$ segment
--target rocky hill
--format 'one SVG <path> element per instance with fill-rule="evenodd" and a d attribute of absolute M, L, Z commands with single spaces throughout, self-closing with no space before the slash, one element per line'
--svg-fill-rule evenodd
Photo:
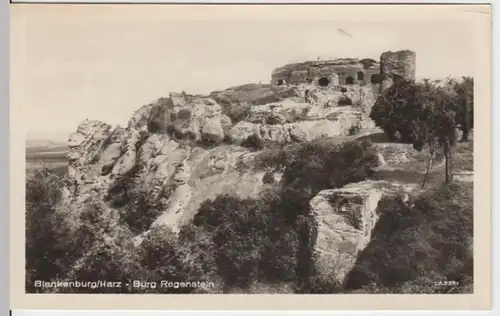
<path fill-rule="evenodd" d="M 68 158 L 69 164 L 63 187 L 62 203 L 71 211 L 68 215 L 78 221 L 78 213 L 90 201 L 98 201 L 104 208 L 121 210 L 130 202 L 130 195 L 140 195 L 161 211 L 151 225 L 136 233 L 135 244 L 139 245 L 152 229 L 163 225 L 169 227 L 174 233 L 193 220 L 203 202 L 224 194 L 245 198 L 255 198 L 271 183 L 279 183 L 284 171 L 273 167 L 255 168 L 255 161 L 265 146 L 285 146 L 329 138 L 338 143 L 372 134 L 377 131 L 368 116 L 378 91 L 370 86 L 353 85 L 321 87 L 313 84 L 286 85 L 251 84 L 213 92 L 206 96 L 175 93 L 139 108 L 131 117 L 126 127 L 114 126 L 98 121 L 84 121 L 70 137 Z M 318 256 L 318 266 L 323 265 L 324 272 L 334 270 L 335 281 L 341 282 L 354 264 L 358 253 L 365 248 L 379 216 L 377 212 L 378 202 L 384 197 L 411 190 L 415 187 L 396 181 L 368 180 L 342 188 L 322 191 L 310 201 L 310 209 L 318 223 L 318 232 L 313 238 Z M 378 162 L 384 166 L 403 155 L 409 159 L 417 154 L 408 146 L 397 146 L 390 152 L 381 143 Z"/>

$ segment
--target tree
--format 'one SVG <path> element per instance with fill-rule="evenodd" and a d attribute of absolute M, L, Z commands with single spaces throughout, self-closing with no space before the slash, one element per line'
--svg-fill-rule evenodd
<path fill-rule="evenodd" d="M 452 185 L 439 187 L 412 198 L 406 202 L 403 196 L 392 197 L 379 204 L 381 215 L 372 232 L 370 243 L 358 256 L 358 260 L 346 279 L 345 285 L 347 289 L 360 289 L 375 283 L 378 290 L 384 289 L 394 293 L 432 293 L 436 290 L 443 290 L 433 286 L 437 280 L 458 281 L 462 287 L 461 291 L 467 291 L 466 287 L 472 284 L 473 270 L 473 251 L 472 247 L 473 231 L 473 210 L 472 185 L 468 183 L 456 183 Z M 407 289 L 410 284 L 413 288 Z M 446 286 L 445 290 L 451 290 Z"/>
<path fill-rule="evenodd" d="M 370 116 L 373 121 L 385 132 L 390 141 L 397 141 L 407 143 L 415 143 L 416 139 L 414 133 L 415 129 L 413 125 L 421 119 L 423 114 L 421 101 L 418 89 L 422 87 L 416 84 L 412 81 L 402 80 L 397 80 L 391 87 L 378 97 L 371 111 Z"/>
<path fill-rule="evenodd" d="M 190 268 L 182 263 L 182 258 L 178 250 L 180 247 L 175 234 L 166 226 L 159 226 L 152 229 L 148 235 L 141 244 L 139 249 L 142 271 L 142 279 L 155 281 L 166 280 L 173 282 L 189 281 L 187 274 Z M 160 293 L 189 293 L 194 290 L 190 287 L 183 288 L 159 288 L 145 289 L 146 292 Z"/>
<path fill-rule="evenodd" d="M 474 79 L 471 77 L 467 77 L 463 76 L 461 82 L 454 82 L 454 89 L 457 95 L 457 101 L 456 118 L 459 125 L 462 131 L 462 137 L 460 141 L 464 142 L 468 141 L 470 131 L 473 127 L 473 120 L 474 92 Z"/>
<path fill-rule="evenodd" d="M 456 115 L 460 98 L 456 92 L 456 82 L 451 79 L 448 79 L 443 83 L 426 80 L 422 83 L 416 83 L 412 81 L 399 80 L 377 99 L 370 116 L 384 131 L 391 140 L 397 140 L 407 143 L 411 143 L 416 150 L 420 151 L 427 147 L 430 155 L 426 172 L 422 184 L 424 186 L 431 168 L 436 149 L 441 149 L 445 158 L 446 171 L 445 180 L 448 184 L 451 180 L 451 168 L 452 152 L 456 142 Z"/>
<path fill-rule="evenodd" d="M 440 88 L 437 92 L 436 103 L 433 113 L 433 134 L 430 136 L 436 138 L 439 145 L 443 151 L 445 159 L 445 181 L 447 185 L 451 182 L 451 169 L 452 151 L 456 143 L 456 128 L 454 106 L 454 100 L 444 89 Z"/>
<path fill-rule="evenodd" d="M 248 288 L 253 282 L 261 280 L 270 282 L 281 281 L 292 281 L 294 278 L 296 242 L 296 236 L 292 226 L 286 224 L 286 214 L 282 213 L 283 209 L 275 205 L 276 197 L 268 196 L 262 199 L 242 199 L 226 195 L 221 195 L 212 200 L 205 201 L 201 206 L 193 221 L 193 225 L 204 229 L 208 234 L 213 244 L 212 252 L 217 265 L 218 272 L 227 287 Z"/>
<path fill-rule="evenodd" d="M 128 228 L 120 225 L 118 210 L 107 207 L 104 203 L 90 198 L 81 208 L 71 209 L 73 220 L 78 223 L 66 236 L 68 243 L 67 249 L 71 251 L 73 261 L 67 273 L 60 278 L 67 280 L 94 281 L 98 280 L 117 281 L 129 280 L 134 279 L 139 268 L 139 259 L 132 241 L 133 235 Z M 84 287 L 80 288 L 69 288 L 59 289 L 60 291 L 110 293 L 120 292 L 125 293 L 130 291 L 128 287 L 115 288 L 109 287 L 97 288 Z"/>
<path fill-rule="evenodd" d="M 68 237 L 70 226 L 66 217 L 59 211 L 58 206 L 61 196 L 61 189 L 63 185 L 63 178 L 57 174 L 56 170 L 47 166 L 43 166 L 28 175 L 26 183 L 26 277 L 26 292 L 31 293 L 48 290 L 38 287 L 34 287 L 34 280 L 51 280 L 63 276 L 69 268 L 73 260 L 77 245 Z"/>

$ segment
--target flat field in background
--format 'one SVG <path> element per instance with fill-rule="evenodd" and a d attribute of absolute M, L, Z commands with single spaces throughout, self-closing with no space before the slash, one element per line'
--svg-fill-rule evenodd
<path fill-rule="evenodd" d="M 51 166 L 63 175 L 67 171 L 67 156 L 68 148 L 66 144 L 60 143 L 49 143 L 45 144 L 33 143 L 27 142 L 25 151 L 26 167 L 26 172 L 37 166 L 44 164 Z"/>

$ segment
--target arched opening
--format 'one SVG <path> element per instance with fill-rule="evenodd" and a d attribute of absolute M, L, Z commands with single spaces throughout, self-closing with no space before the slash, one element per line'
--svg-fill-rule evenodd
<path fill-rule="evenodd" d="M 382 80 L 382 76 L 379 74 L 373 74 L 370 79 L 370 82 L 373 84 L 377 84 L 381 83 Z"/>
<path fill-rule="evenodd" d="M 276 81 L 276 84 L 279 85 L 283 85 L 284 84 L 284 80 L 280 79 Z"/>
<path fill-rule="evenodd" d="M 349 76 L 345 78 L 345 83 L 346 85 L 350 85 L 354 84 L 354 78 L 351 76 Z"/>
<path fill-rule="evenodd" d="M 340 91 L 344 93 L 348 91 L 347 90 L 345 87 L 341 87 L 340 90 Z"/>
<path fill-rule="evenodd" d="M 324 77 L 323 77 L 318 80 L 319 87 L 320 86 L 325 87 L 329 85 L 330 81 L 328 78 Z"/>
<path fill-rule="evenodd" d="M 340 98 L 338 102 L 338 106 L 346 106 L 351 105 L 353 104 L 351 99 L 347 97 L 343 96 L 345 97 Z"/>
<path fill-rule="evenodd" d="M 357 73 L 357 80 L 364 80 L 364 73 L 360 71 L 358 72 Z"/>

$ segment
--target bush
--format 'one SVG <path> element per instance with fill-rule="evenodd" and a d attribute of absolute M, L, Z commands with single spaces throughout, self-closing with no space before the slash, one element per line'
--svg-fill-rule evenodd
<path fill-rule="evenodd" d="M 119 215 L 117 211 L 106 206 L 100 202 L 90 200 L 85 203 L 76 215 L 78 224 L 68 232 L 66 238 L 75 249 L 70 256 L 73 261 L 67 273 L 60 275 L 57 279 L 87 281 L 104 280 L 112 282 L 134 279 L 138 269 L 138 258 L 132 243 L 133 234 L 126 228 L 119 225 Z M 58 291 L 87 293 L 125 293 L 131 290 L 127 288 L 96 288 L 82 287 L 80 288 L 72 288 L 58 289 Z"/>
<path fill-rule="evenodd" d="M 285 185 L 311 191 L 312 196 L 316 194 L 321 190 L 340 187 L 352 182 L 356 182 L 364 180 L 374 174 L 374 169 L 378 164 L 377 154 L 370 142 L 348 142 L 341 144 L 335 144 L 328 139 L 322 139 L 308 143 L 303 143 L 292 155 L 290 161 L 286 164 L 283 178 Z"/>
<path fill-rule="evenodd" d="M 173 282 L 186 281 L 184 273 L 184 269 L 177 251 L 178 247 L 176 237 L 172 231 L 164 226 L 154 228 L 142 242 L 140 248 L 141 259 L 140 260 L 144 276 L 143 280 L 152 280 L 156 281 L 163 280 L 167 280 Z M 188 289 L 163 288 L 156 288 L 142 290 L 149 293 L 190 293 Z"/>
<path fill-rule="evenodd" d="M 436 282 L 446 280 L 459 282 L 463 291 L 471 284 L 473 275 L 472 244 L 473 223 L 472 188 L 464 184 L 442 187 L 417 197 L 413 202 L 405 203 L 399 198 L 390 203 L 385 205 L 381 216 L 372 233 L 372 240 L 359 257 L 355 266 L 348 276 L 346 283 L 348 289 L 360 289 L 374 283 L 388 291 L 396 292 L 413 291 L 429 293 L 452 291 L 452 288 L 435 286 Z"/>
<path fill-rule="evenodd" d="M 338 285 L 328 283 L 317 276 L 312 263 L 312 252 L 310 238 L 314 233 L 316 225 L 309 208 L 309 200 L 322 189 L 340 187 L 350 182 L 363 180 L 370 175 L 377 162 L 370 144 L 354 142 L 336 146 L 331 142 L 323 140 L 317 142 L 300 144 L 295 146 L 270 152 L 266 159 L 279 163 L 284 167 L 283 183 L 274 185 L 262 193 L 259 199 L 243 199 L 226 195 L 219 196 L 211 201 L 205 201 L 201 206 L 193 221 L 193 225 L 206 231 L 212 243 L 218 272 L 226 287 L 247 289 L 257 282 L 268 284 L 294 282 L 296 291 L 306 293 L 323 293 L 338 291 Z"/>
<path fill-rule="evenodd" d="M 245 139 L 241 144 L 241 146 L 254 150 L 262 150 L 264 147 L 263 141 L 255 134 L 253 134 Z"/>
<path fill-rule="evenodd" d="M 56 211 L 56 206 L 60 199 L 60 194 L 63 183 L 63 179 L 53 170 L 46 166 L 35 171 L 27 177 L 26 188 L 26 288 L 27 293 L 39 292 L 41 288 L 34 288 L 34 280 L 50 280 L 59 274 L 65 267 L 63 261 L 65 254 L 65 249 L 60 247 L 64 238 L 66 227 L 64 226 L 65 222 L 62 218 Z"/>
<path fill-rule="evenodd" d="M 274 207 L 272 200 L 259 200 L 241 199 L 223 194 L 212 201 L 205 201 L 193 221 L 193 225 L 203 228 L 210 236 L 214 249 L 214 254 L 217 266 L 218 272 L 227 287 L 233 287 L 248 288 L 255 280 L 268 282 L 285 281 L 293 281 L 295 272 L 295 253 L 297 245 L 296 235 L 292 227 L 286 225 L 284 215 L 279 208 Z"/>
<path fill-rule="evenodd" d="M 270 168 L 280 170 L 284 169 L 287 164 L 293 159 L 295 153 L 301 145 L 300 143 L 295 143 L 284 145 L 274 143 L 267 146 L 260 152 L 255 156 L 254 163 L 254 168 L 257 170 L 265 170 Z"/>
<path fill-rule="evenodd" d="M 350 98 L 346 97 L 342 97 L 338 102 L 338 106 L 348 106 L 353 104 L 352 100 Z"/>
<path fill-rule="evenodd" d="M 142 269 L 139 275 L 143 280 L 167 280 L 171 282 L 186 282 L 191 281 L 212 283 L 217 287 L 206 289 L 210 292 L 220 292 L 220 279 L 216 273 L 216 268 L 212 252 L 212 245 L 205 232 L 192 225 L 188 225 L 182 229 L 178 237 L 167 226 L 159 226 L 152 229 L 139 248 L 140 261 Z M 196 286 L 187 286 L 174 288 L 154 288 L 141 290 L 141 292 L 152 293 L 197 293 L 201 291 Z"/>
<path fill-rule="evenodd" d="M 263 180 L 262 180 L 264 184 L 273 184 L 275 181 L 274 174 L 272 172 L 268 172 L 263 176 Z"/>
<path fill-rule="evenodd" d="M 128 203 L 124 207 L 120 209 L 120 218 L 134 234 L 139 234 L 149 229 L 150 225 L 160 216 L 163 211 L 163 205 L 153 202 L 147 192 L 137 192 L 129 196 Z"/>
<path fill-rule="evenodd" d="M 148 123 L 148 131 L 151 133 L 160 133 L 162 130 L 160 123 L 159 123 L 155 121 L 151 121 L 149 122 Z"/>
<path fill-rule="evenodd" d="M 224 139 L 221 140 L 219 136 L 210 134 L 201 134 L 201 138 L 198 143 L 198 145 L 205 147 L 212 148 L 220 144 Z"/>
<path fill-rule="evenodd" d="M 241 121 L 243 121 L 247 119 L 250 115 L 251 111 L 251 104 L 246 102 L 242 102 L 244 103 L 232 104 L 227 107 L 223 107 L 223 114 L 227 115 L 231 120 L 232 123 L 235 124 Z"/>
<path fill-rule="evenodd" d="M 358 134 L 361 129 L 360 125 L 358 124 L 360 123 L 353 125 L 349 128 L 348 133 L 349 136 L 353 136 Z"/>
<path fill-rule="evenodd" d="M 401 141 L 405 143 L 413 143 L 416 139 L 414 128 L 414 123 L 425 120 L 427 115 L 424 109 L 427 103 L 424 98 L 424 94 L 425 86 L 418 85 L 411 81 L 398 80 L 388 89 L 381 95 L 377 99 L 370 113 L 370 117 L 386 134 L 391 141 Z"/>
<path fill-rule="evenodd" d="M 191 117 L 191 111 L 188 109 L 180 109 L 177 113 L 177 119 L 182 120 L 189 120 Z"/>
<path fill-rule="evenodd" d="M 161 207 L 150 201 L 145 191 L 136 191 L 134 178 L 138 170 L 134 170 L 111 190 L 109 206 L 99 201 L 89 201 L 81 209 L 61 212 L 55 208 L 60 198 L 61 178 L 46 170 L 27 181 L 27 287 L 33 279 L 54 280 L 78 279 L 83 281 L 99 279 L 114 280 L 158 280 L 181 281 L 192 280 L 212 282 L 219 286 L 208 292 L 226 292 L 236 288 L 252 291 L 270 291 L 277 284 L 276 291 L 288 291 L 293 287 L 298 293 L 336 293 L 340 287 L 321 278 L 314 269 L 310 237 L 315 235 L 316 223 L 309 209 L 309 200 L 321 190 L 339 187 L 351 182 L 363 180 L 371 174 L 377 161 L 373 148 L 366 142 L 352 142 L 339 145 L 329 138 L 312 142 L 266 148 L 258 161 L 264 165 L 281 168 L 283 181 L 276 185 L 269 175 L 265 181 L 270 183 L 257 199 L 245 199 L 224 195 L 202 203 L 191 224 L 182 227 L 177 238 L 168 228 L 159 227 L 152 229 L 138 248 L 133 245 L 133 237 L 147 230 L 162 211 Z M 183 288 L 145 289 L 83 289 L 71 290 L 82 292 L 198 293 L 197 288 Z M 61 214 L 70 214 L 70 224 Z"/>
<path fill-rule="evenodd" d="M 42 280 L 46 281 L 61 280 L 96 281 L 94 280 L 120 281 L 131 278 L 136 268 L 133 264 L 135 252 L 125 245 L 130 244 L 132 236 L 128 230 L 117 225 L 118 214 L 113 210 L 91 201 L 86 202 L 81 209 L 66 209 L 59 205 L 61 189 L 64 181 L 52 169 L 44 168 L 27 177 L 26 192 L 26 290 L 29 293 L 44 291 L 73 292 L 119 292 L 119 289 L 63 288 L 53 289 L 34 288 L 33 280 Z"/>

